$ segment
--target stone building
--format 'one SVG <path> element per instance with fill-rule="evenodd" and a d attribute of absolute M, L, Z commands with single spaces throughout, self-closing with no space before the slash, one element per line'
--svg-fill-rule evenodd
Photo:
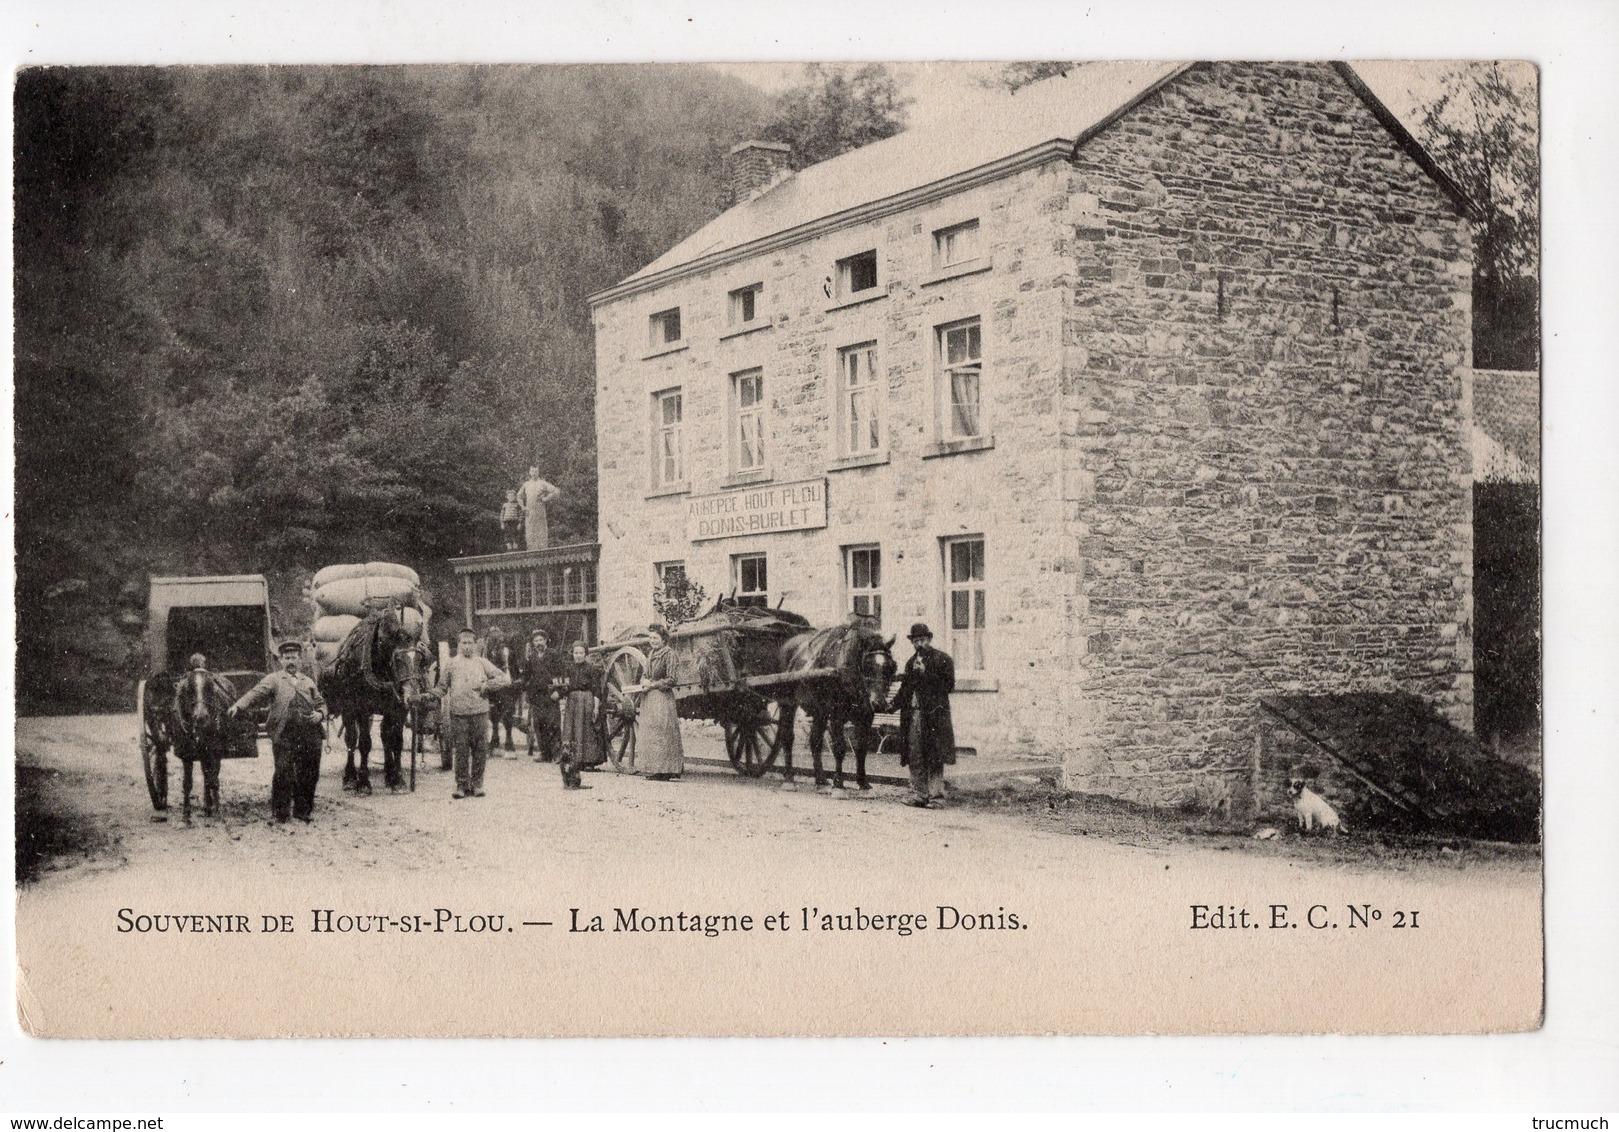
<path fill-rule="evenodd" d="M 1414 691 L 1465 728 L 1472 713 L 1469 367 L 1471 248 L 1467 202 L 1348 66 L 1327 64 L 1091 64 L 933 132 L 911 131 L 791 174 L 779 147 L 738 146 L 735 206 L 634 275 L 595 297 L 602 632 L 646 622 L 659 574 L 681 570 L 709 590 L 792 608 L 821 624 L 855 611 L 877 615 L 890 633 L 925 620 L 957 662 L 956 725 L 963 747 L 1059 758 L 1069 787 L 1168 803 L 1223 790 L 1251 764 L 1260 695 L 1368 690 Z"/>

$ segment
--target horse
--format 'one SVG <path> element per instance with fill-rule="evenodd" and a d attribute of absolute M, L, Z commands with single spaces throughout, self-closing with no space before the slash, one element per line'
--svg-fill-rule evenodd
<path fill-rule="evenodd" d="M 423 753 L 423 738 L 428 729 L 427 723 L 437 699 L 432 687 L 431 671 L 433 658 L 424 644 L 417 643 L 394 648 L 390 664 L 395 684 L 406 707 L 407 721 L 412 731 L 412 748 L 411 789 L 415 788 L 416 759 Z M 439 735 L 440 745 L 444 740 Z"/>
<path fill-rule="evenodd" d="M 792 682 L 793 697 L 782 701 L 777 743 L 785 758 L 784 774 L 788 783 L 793 781 L 792 754 L 796 711 L 801 707 L 810 720 L 810 742 L 817 790 L 826 791 L 822 760 L 822 742 L 829 729 L 835 764 L 833 788 L 844 790 L 843 762 L 848 749 L 845 724 L 854 725 L 857 786 L 862 790 L 871 789 L 866 774 L 866 758 L 871 745 L 873 714 L 886 709 L 888 691 L 898 668 L 891 651 L 895 637 L 884 639 L 871 620 L 853 615 L 842 625 L 795 634 L 781 645 L 782 673 L 802 673 L 817 669 L 833 669 L 835 673 Z"/>
<path fill-rule="evenodd" d="M 234 731 L 228 712 L 236 697 L 234 688 L 226 679 L 207 670 L 201 655 L 192 657 L 191 670 L 176 683 L 168 729 L 175 753 L 183 763 L 183 817 L 190 822 L 194 763 L 201 761 L 203 776 L 203 817 L 213 817 L 219 806 L 219 781 L 222 753 L 230 744 Z"/>
<path fill-rule="evenodd" d="M 402 788 L 403 731 L 407 706 L 394 672 L 395 651 L 417 644 L 416 633 L 403 624 L 398 603 L 392 602 L 373 609 L 346 636 L 329 667 L 321 673 L 318 685 L 331 713 L 340 718 L 347 754 L 342 784 L 360 794 L 372 794 L 368 759 L 372 748 L 371 717 L 380 715 L 386 786 L 395 790 Z"/>
<path fill-rule="evenodd" d="M 143 726 L 152 748 L 152 781 L 154 809 L 160 811 L 168 810 L 168 755 L 173 746 L 173 729 L 176 712 L 173 692 L 177 690 L 180 678 L 174 671 L 165 670 L 151 674 L 147 680 L 147 691 L 143 703 Z M 171 695 L 156 694 L 161 689 L 168 689 Z"/>
<path fill-rule="evenodd" d="M 518 657 L 506 642 L 503 632 L 496 626 L 488 630 L 485 643 L 485 658 L 513 679 L 507 687 L 485 693 L 490 705 L 491 732 L 490 745 L 492 750 L 499 748 L 502 723 L 505 727 L 505 750 L 514 752 L 513 730 L 517 715 L 517 704 L 522 691 L 519 673 Z"/>

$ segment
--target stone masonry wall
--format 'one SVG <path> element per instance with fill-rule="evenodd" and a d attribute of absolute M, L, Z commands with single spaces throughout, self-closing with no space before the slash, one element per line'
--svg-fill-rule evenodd
<path fill-rule="evenodd" d="M 732 555 L 766 552 L 772 598 L 824 625 L 844 615 L 843 547 L 878 543 L 882 552 L 884 631 L 900 635 L 895 652 L 902 662 L 910 653 L 902 638 L 911 621 L 928 620 L 947 649 L 941 539 L 982 534 L 987 554 L 987 669 L 975 674 L 963 667 L 954 704 L 959 740 L 988 753 L 1053 751 L 1053 662 L 1069 647 L 1072 555 L 1063 535 L 1059 414 L 1065 286 L 1072 266 L 1058 237 L 1070 192 L 1068 167 L 1057 161 L 913 210 L 817 236 L 789 248 L 596 307 L 601 544 L 599 587 L 603 638 L 650 618 L 654 562 L 680 560 L 712 596 L 730 589 Z M 769 483 L 824 477 L 828 485 L 828 528 L 691 543 L 686 539 L 686 492 L 659 495 L 651 489 L 651 406 L 655 391 L 681 387 L 690 495 L 720 491 L 730 471 L 727 429 L 730 374 L 761 366 L 768 405 Z M 938 437 L 934 417 L 934 328 L 970 316 L 982 319 L 986 421 L 993 448 L 928 456 Z M 860 467 L 840 462 L 834 434 L 834 379 L 838 348 L 875 340 L 886 387 L 886 451 Z M 872 248 L 879 253 L 879 296 L 853 305 L 826 294 L 838 259 Z M 982 256 L 954 271 L 938 271 L 933 260 L 933 231 L 979 218 Z M 727 293 L 762 282 L 760 328 L 740 333 L 727 320 Z M 649 316 L 679 306 L 685 341 L 670 351 L 649 345 Z"/>
<path fill-rule="evenodd" d="M 1217 798 L 1250 766 L 1261 694 L 1405 689 L 1431 700 L 1457 725 L 1471 728 L 1471 564 L 1469 412 L 1461 374 L 1469 363 L 1471 250 L 1467 222 L 1330 66 L 1213 64 L 1183 74 L 1082 147 L 1071 174 L 1066 243 L 1072 280 L 1064 328 L 1063 477 L 1082 628 L 1065 779 L 1071 787 L 1161 803 Z"/>

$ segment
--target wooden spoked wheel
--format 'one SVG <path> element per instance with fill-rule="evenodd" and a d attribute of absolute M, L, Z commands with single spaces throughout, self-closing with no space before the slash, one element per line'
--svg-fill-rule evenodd
<path fill-rule="evenodd" d="M 601 719 L 601 730 L 604 749 L 615 770 L 622 772 L 633 771 L 636 760 L 637 716 L 642 693 L 634 690 L 644 682 L 648 664 L 645 655 L 634 646 L 625 646 L 613 654 L 604 672 Z"/>
<path fill-rule="evenodd" d="M 136 720 L 139 750 L 144 776 L 154 810 L 162 811 L 167 809 L 167 748 L 166 737 L 154 735 L 147 717 L 147 699 L 149 692 L 147 681 L 143 679 L 137 684 L 136 701 Z"/>
<path fill-rule="evenodd" d="M 727 753 L 737 772 L 749 777 L 760 777 L 777 759 L 781 715 L 780 704 L 750 694 L 747 698 L 738 700 L 729 718 L 723 722 Z"/>

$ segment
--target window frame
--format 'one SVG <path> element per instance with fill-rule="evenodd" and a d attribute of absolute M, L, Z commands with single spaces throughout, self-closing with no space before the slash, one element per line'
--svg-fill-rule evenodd
<path fill-rule="evenodd" d="M 763 281 L 730 290 L 727 296 L 727 326 L 733 329 L 751 328 L 763 323 L 762 299 L 764 290 Z M 743 306 L 751 299 L 753 313 L 747 317 L 742 317 Z"/>
<path fill-rule="evenodd" d="M 730 373 L 728 437 L 730 469 L 733 474 L 751 474 L 765 471 L 768 467 L 768 420 L 763 367 L 756 366 Z M 757 420 L 756 445 L 756 461 L 746 465 L 742 464 L 743 448 L 743 421 L 750 418 Z M 743 386 L 745 381 L 757 379 L 757 399 L 747 407 L 742 406 Z"/>
<path fill-rule="evenodd" d="M 932 262 L 935 270 L 944 270 L 974 261 L 982 257 L 981 232 L 980 218 L 974 218 L 933 230 Z M 952 257 L 946 256 L 946 242 L 957 236 L 968 232 L 972 233 L 970 254 L 958 254 Z"/>
<path fill-rule="evenodd" d="M 941 538 L 942 623 L 949 646 L 948 650 L 959 673 L 980 674 L 987 671 L 989 654 L 988 639 L 987 591 L 988 587 L 987 540 L 983 534 L 969 534 Z M 977 562 L 979 577 L 956 581 L 953 576 L 955 560 L 954 547 L 978 545 Z M 954 621 L 954 595 L 958 593 L 967 593 L 967 627 L 957 630 Z M 973 561 L 969 551 L 968 571 L 971 575 Z"/>
<path fill-rule="evenodd" d="M 836 297 L 839 302 L 851 301 L 862 298 L 871 297 L 881 293 L 881 272 L 876 247 L 837 259 L 835 263 Z M 872 283 L 867 287 L 853 288 L 855 264 L 870 258 Z"/>
<path fill-rule="evenodd" d="M 835 378 L 836 402 L 834 413 L 834 427 L 836 431 L 835 455 L 841 459 L 879 455 L 887 451 L 886 414 L 887 405 L 886 390 L 879 359 L 880 353 L 878 340 L 872 339 L 836 349 L 835 356 L 836 374 Z M 851 430 L 855 419 L 850 407 L 855 392 L 868 392 L 870 407 L 868 418 L 875 420 L 876 436 L 871 446 L 856 449 L 852 444 Z M 848 358 L 859 356 L 862 351 L 867 357 L 868 380 L 857 390 L 849 380 Z"/>
<path fill-rule="evenodd" d="M 975 315 L 934 326 L 935 377 L 934 404 L 934 427 L 937 440 L 944 445 L 980 441 L 992 436 L 985 418 L 984 361 L 983 317 Z M 976 369 L 977 430 L 971 433 L 957 433 L 953 430 L 955 421 L 954 404 L 954 376 L 957 370 L 966 371 Z M 978 351 L 976 356 L 965 362 L 952 365 L 949 361 L 949 334 L 959 330 L 970 331 L 975 328 L 978 332 Z"/>
<path fill-rule="evenodd" d="M 731 555 L 732 586 L 738 604 L 769 608 L 771 591 L 769 582 L 768 553 L 763 551 L 749 551 Z M 744 589 L 745 563 L 759 562 L 764 582 L 763 589 L 751 590 Z"/>
<path fill-rule="evenodd" d="M 649 348 L 655 352 L 674 348 L 684 342 L 684 326 L 681 306 L 677 306 L 656 312 L 649 316 Z M 667 335 L 671 321 L 677 333 L 673 339 Z"/>
<path fill-rule="evenodd" d="M 846 614 L 857 614 L 874 619 L 879 629 L 882 624 L 882 603 L 883 587 L 881 573 L 882 559 L 880 543 L 862 543 L 843 546 L 844 601 L 843 606 Z M 862 588 L 856 584 L 856 559 L 858 555 L 871 555 L 867 578 L 869 584 Z M 876 611 L 863 613 L 857 608 L 857 602 L 862 599 L 875 600 Z"/>
<path fill-rule="evenodd" d="M 651 460 L 652 486 L 654 490 L 677 488 L 687 483 L 684 446 L 684 386 L 672 386 L 652 393 L 651 436 Z M 676 475 L 671 478 L 665 476 L 664 436 L 671 431 L 675 434 Z M 665 405 L 671 399 L 677 402 L 678 417 L 671 429 L 665 418 Z"/>
<path fill-rule="evenodd" d="M 677 576 L 685 580 L 688 576 L 687 571 L 687 559 L 669 560 L 653 563 L 654 577 L 654 592 L 666 592 L 671 578 Z"/>

